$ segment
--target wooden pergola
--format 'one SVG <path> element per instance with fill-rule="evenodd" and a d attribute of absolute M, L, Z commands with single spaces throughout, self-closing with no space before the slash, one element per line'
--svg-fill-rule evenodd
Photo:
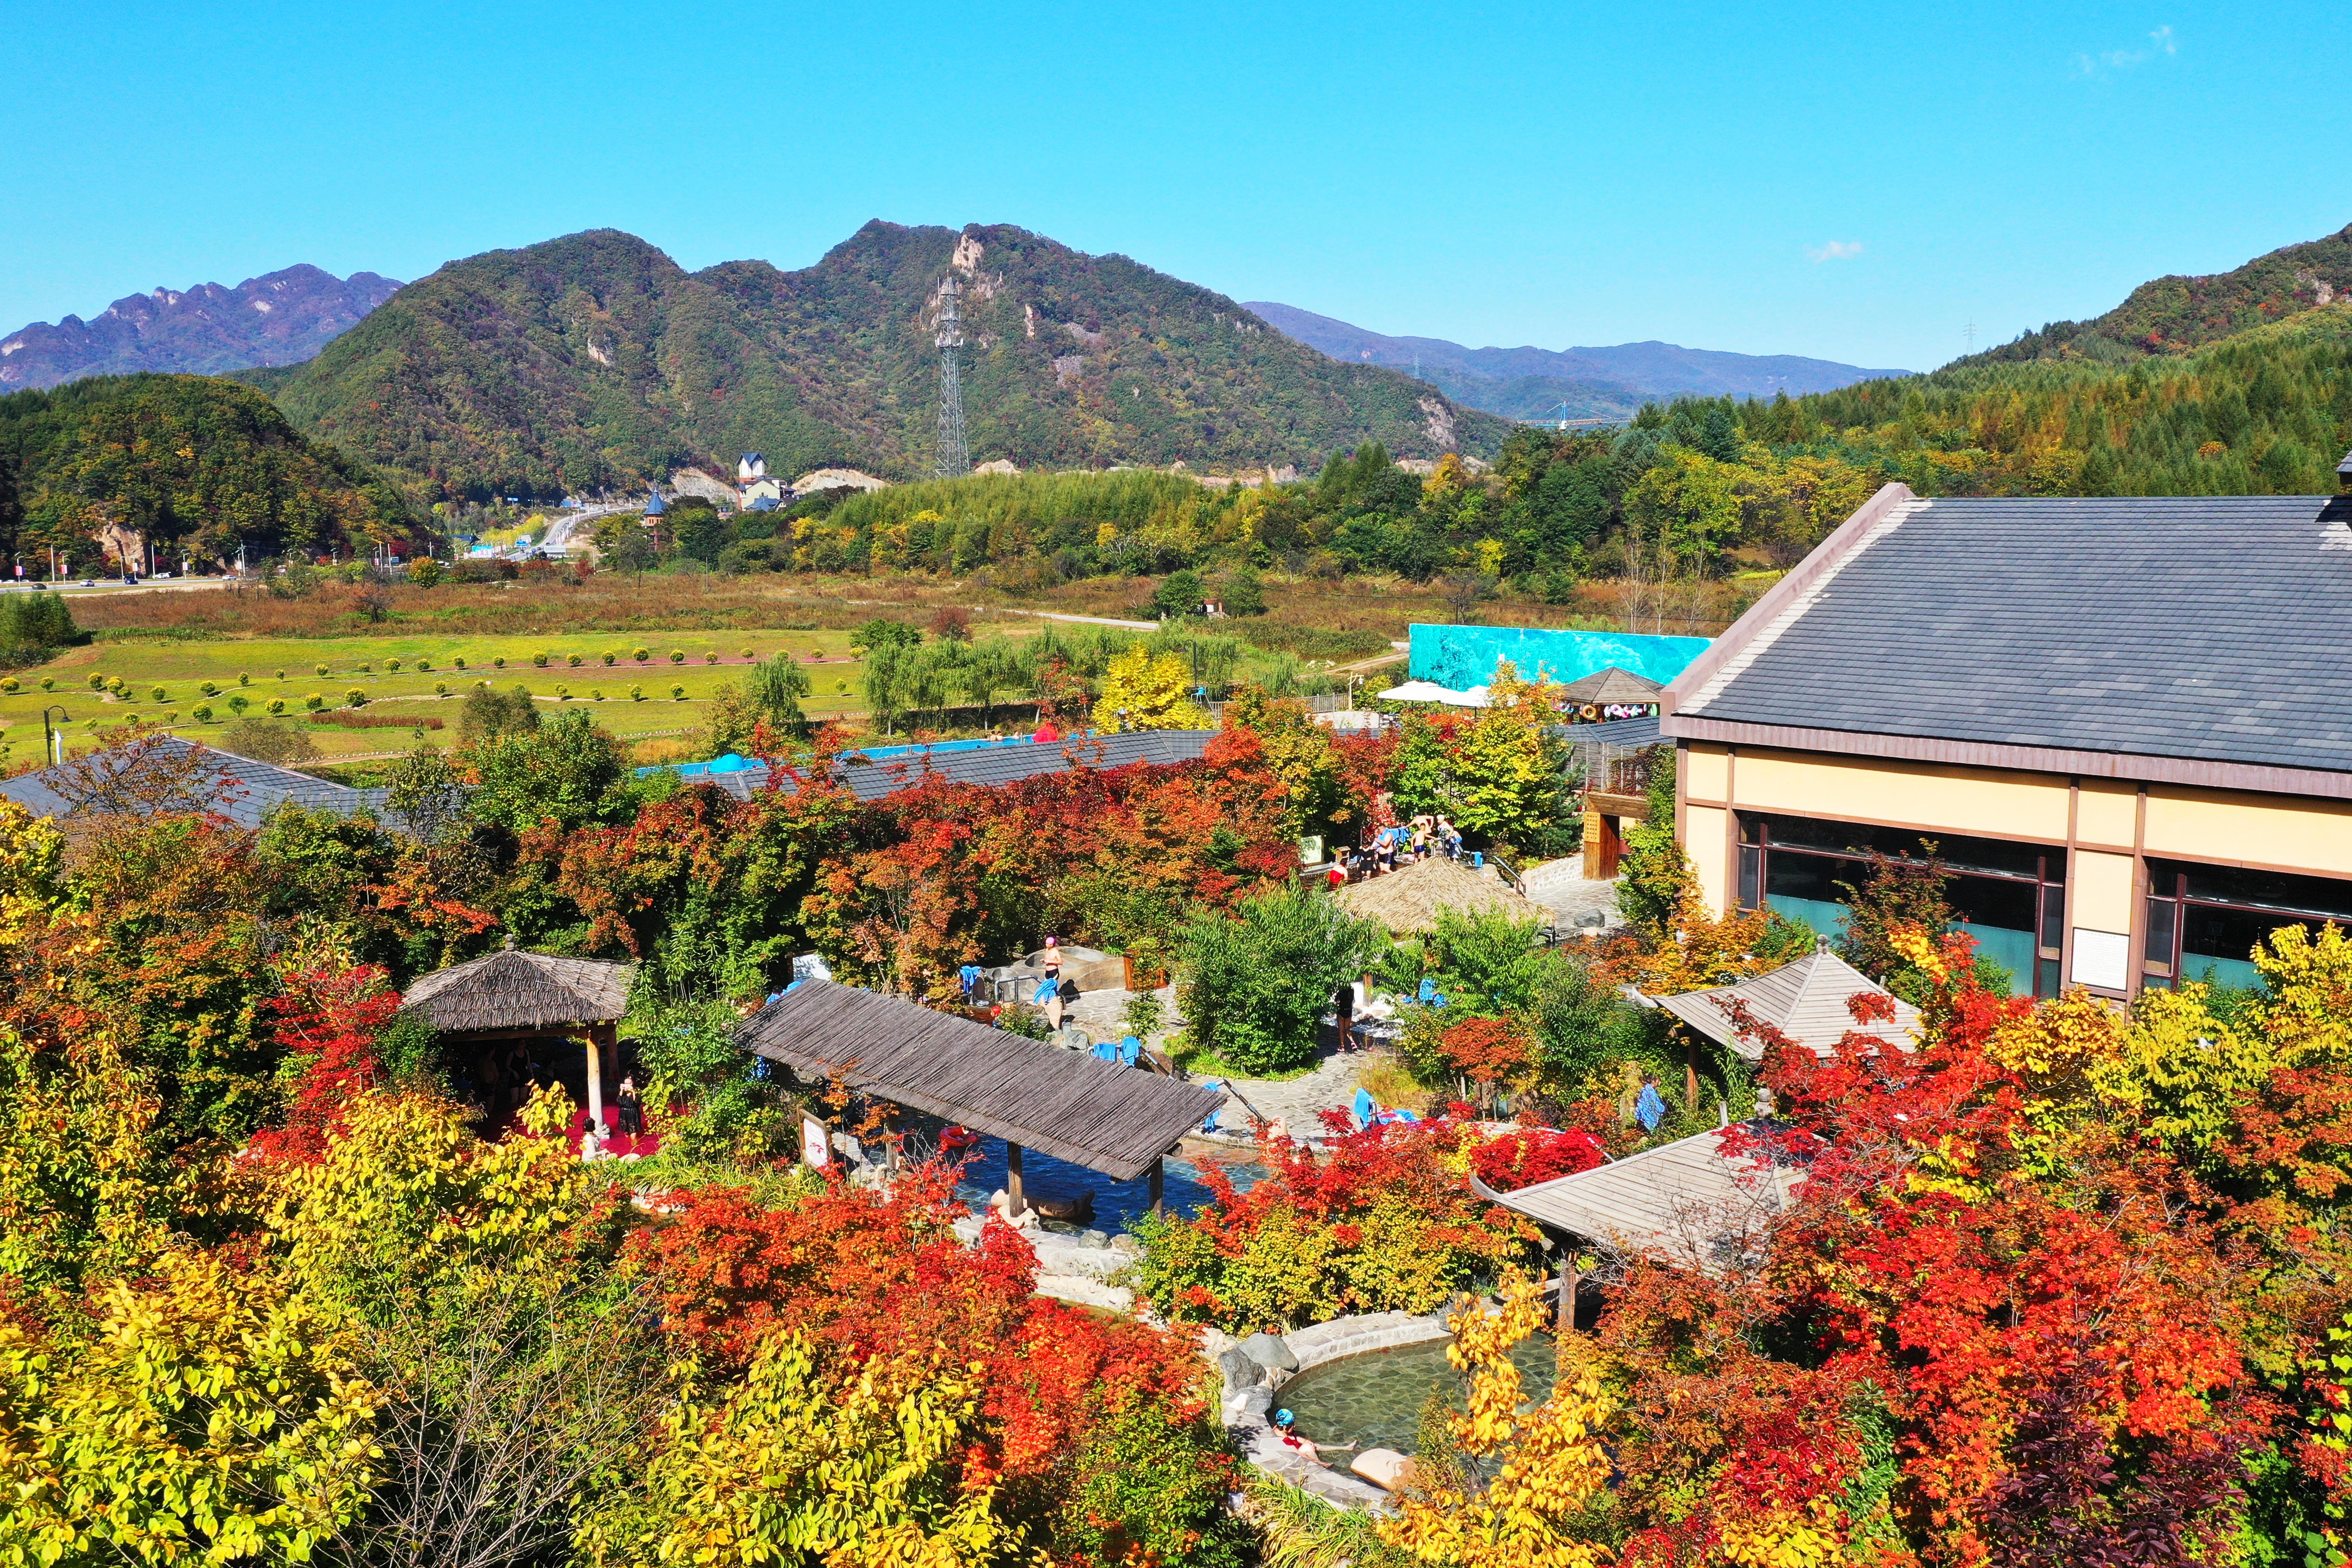
<path fill-rule="evenodd" d="M 1223 1092 L 1109 1063 L 888 995 L 814 979 L 799 982 L 737 1028 L 736 1044 L 814 1082 L 840 1077 L 851 1089 L 1003 1140 L 1007 1146 L 1007 1198 L 1016 1217 L 1024 1209 L 1021 1155 L 1024 1145 L 1125 1182 L 1148 1174 L 1152 1206 L 1161 1205 L 1163 1156 L 1224 1101 Z"/>
<path fill-rule="evenodd" d="M 516 950 L 509 937 L 505 950 L 423 975 L 403 996 L 403 1011 L 420 1016 L 449 1043 L 480 1045 L 554 1036 L 579 1039 L 585 1047 L 587 1100 L 591 1128 L 602 1131 L 605 1077 L 617 1070 L 617 1023 L 624 1015 L 635 970 L 630 964 L 559 957 Z"/>

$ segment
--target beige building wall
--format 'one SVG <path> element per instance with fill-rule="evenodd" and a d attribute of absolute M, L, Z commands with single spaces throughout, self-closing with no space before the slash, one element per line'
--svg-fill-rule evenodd
<path fill-rule="evenodd" d="M 1771 812 L 1908 829 L 2063 846 L 2070 848 L 2065 952 L 2067 980 L 2123 992 L 2137 989 L 2147 857 L 2352 879 L 2352 803 L 1889 760 L 1848 757 L 1684 742 L 1679 826 L 1710 907 L 1727 910 L 1736 893 L 1735 811 Z"/>

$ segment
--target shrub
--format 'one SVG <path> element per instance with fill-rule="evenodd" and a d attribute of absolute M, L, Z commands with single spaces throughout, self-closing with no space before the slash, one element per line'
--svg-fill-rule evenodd
<path fill-rule="evenodd" d="M 191 716 L 197 723 L 209 723 L 214 716 L 213 710 L 208 705 L 200 703 L 191 710 Z"/>
<path fill-rule="evenodd" d="M 206 679 L 199 683 L 199 691 L 201 695 L 208 698 L 218 695 L 220 689 L 215 682 Z"/>
<path fill-rule="evenodd" d="M 436 681 L 434 690 L 436 698 L 445 698 L 448 695 L 449 689 L 447 681 Z"/>
<path fill-rule="evenodd" d="M 41 690 L 50 691 L 55 689 L 56 684 L 55 678 L 44 676 L 40 682 Z"/>
<path fill-rule="evenodd" d="M 559 701 L 569 701 L 572 698 L 568 684 L 559 683 L 555 689 Z"/>
<path fill-rule="evenodd" d="M 251 682 L 251 675 L 247 672 L 240 672 L 237 677 L 237 682 L 240 687 L 249 686 Z"/>
<path fill-rule="evenodd" d="M 463 671 L 467 668 L 467 661 L 463 656 L 452 658 L 452 668 L 458 671 Z"/>
<path fill-rule="evenodd" d="M 102 674 L 94 672 L 88 679 L 88 683 L 94 691 L 107 689 L 110 679 Z"/>
<path fill-rule="evenodd" d="M 593 700 L 598 701 L 605 700 L 601 689 L 592 689 L 590 695 Z"/>
<path fill-rule="evenodd" d="M 566 665 L 571 668 L 579 668 L 583 662 L 583 656 L 576 652 L 566 655 Z"/>
<path fill-rule="evenodd" d="M 274 671 L 274 675 L 276 679 L 282 681 L 286 679 L 286 670 L 280 667 Z"/>
<path fill-rule="evenodd" d="M 616 664 L 617 655 L 608 650 L 600 656 L 602 663 L 608 668 Z"/>
<path fill-rule="evenodd" d="M 314 742 L 301 727 L 240 719 L 225 731 L 220 743 L 225 750 L 260 761 L 282 764 L 316 759 L 320 754 Z M 283 709 L 283 700 L 273 700 L 273 712 Z"/>
<path fill-rule="evenodd" d="M 683 685 L 673 685 L 670 689 L 673 699 L 681 700 L 685 700 L 686 690 Z"/>
<path fill-rule="evenodd" d="M 535 667 L 545 668 L 549 663 L 550 657 L 545 651 L 536 651 L 531 656 L 531 661 Z"/>
<path fill-rule="evenodd" d="M 714 666 L 719 662 L 719 655 L 715 651 L 706 652 L 705 660 L 707 665 Z"/>
<path fill-rule="evenodd" d="M 314 674 L 320 677 L 326 676 L 329 672 L 329 666 L 323 662 L 314 664 Z"/>
<path fill-rule="evenodd" d="M 325 708 L 326 700 L 324 693 L 312 692 L 306 695 L 304 700 L 305 707 L 311 711 L 317 711 Z"/>
<path fill-rule="evenodd" d="M 161 703 L 165 700 L 166 695 L 164 688 L 158 686 L 150 688 L 151 700 Z"/>
<path fill-rule="evenodd" d="M 354 708 L 363 706 L 367 700 L 367 695 L 363 689 L 354 687 L 347 689 L 344 695 L 348 705 Z"/>
<path fill-rule="evenodd" d="M 632 685 L 628 687 L 628 693 L 632 700 L 645 700 L 644 695 L 641 686 Z"/>
<path fill-rule="evenodd" d="M 411 584 L 421 588 L 429 589 L 436 585 L 444 577 L 444 569 L 437 560 L 427 557 L 408 563 L 407 575 Z"/>
<path fill-rule="evenodd" d="M 649 650 L 642 646 L 633 648 L 631 656 L 635 662 L 644 663 L 649 658 Z"/>
<path fill-rule="evenodd" d="M 232 694 L 227 700 L 227 705 L 233 714 L 241 717 L 250 705 L 250 700 L 240 694 Z"/>
<path fill-rule="evenodd" d="M 506 661 L 503 656 L 494 656 L 492 662 L 493 668 L 505 668 Z"/>
<path fill-rule="evenodd" d="M 273 697 L 267 702 L 267 711 L 273 716 L 283 715 L 287 710 L 287 700 L 282 697 Z"/>
<path fill-rule="evenodd" d="M 686 656 L 681 650 L 672 650 L 668 657 L 670 661 L 674 665 L 679 665 L 685 661 Z"/>
<path fill-rule="evenodd" d="M 0 691 L 14 693 L 19 689 L 19 682 L 17 677 L 11 676 L 0 677 Z"/>
<path fill-rule="evenodd" d="M 415 668 L 421 672 L 430 672 L 434 667 L 432 661 L 426 658 L 420 658 L 415 660 Z"/>
<path fill-rule="evenodd" d="M 747 662 L 756 661 L 756 655 L 751 648 L 746 647 L 740 650 L 740 657 Z"/>
<path fill-rule="evenodd" d="M 399 672 L 403 668 L 403 660 L 396 658 L 386 660 L 386 669 L 391 672 Z"/>

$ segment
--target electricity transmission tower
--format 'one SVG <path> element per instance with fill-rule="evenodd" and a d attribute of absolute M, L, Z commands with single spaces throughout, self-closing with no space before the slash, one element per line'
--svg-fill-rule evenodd
<path fill-rule="evenodd" d="M 960 478 L 969 473 L 971 468 L 967 436 L 961 395 L 959 352 L 963 343 L 957 302 L 961 290 L 951 272 L 941 289 L 942 303 L 936 341 L 940 353 L 940 399 L 938 418 L 938 473 L 940 478 Z"/>

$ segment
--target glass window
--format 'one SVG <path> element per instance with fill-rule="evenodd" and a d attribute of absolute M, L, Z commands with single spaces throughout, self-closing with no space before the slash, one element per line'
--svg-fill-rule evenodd
<path fill-rule="evenodd" d="M 1760 891 L 1759 882 L 1762 850 L 1753 844 L 1743 844 L 1738 850 L 1738 903 L 1742 910 L 1750 910 L 1757 909 Z"/>
<path fill-rule="evenodd" d="M 2152 898 L 2147 900 L 2147 933 L 2144 950 L 2145 963 L 2169 970 L 2175 960 L 2179 905 L 2174 900 L 2164 898 Z"/>
<path fill-rule="evenodd" d="M 2352 921 L 2352 881 L 2299 875 L 2176 862 L 2152 862 L 2159 875 L 2179 875 L 2185 897 L 2199 901 L 2235 905 Z"/>
<path fill-rule="evenodd" d="M 1936 856 L 1954 870 L 2039 879 L 2045 851 L 2037 846 L 1952 835 L 1922 834 L 1918 831 L 1790 816 L 1770 816 L 1759 818 L 1772 845 L 1859 857 L 1874 849 L 1894 858 L 1922 859 L 1922 838 L 1936 845 Z"/>
<path fill-rule="evenodd" d="M 2065 892 L 2063 883 L 2045 883 L 2041 889 L 2041 905 L 2039 944 L 2042 949 L 2054 952 L 2063 948 Z"/>

